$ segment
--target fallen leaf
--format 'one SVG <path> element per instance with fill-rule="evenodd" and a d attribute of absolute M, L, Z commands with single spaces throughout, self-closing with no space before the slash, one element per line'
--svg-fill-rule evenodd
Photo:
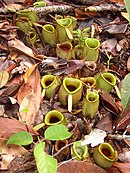
<path fill-rule="evenodd" d="M 86 145 L 91 144 L 91 147 L 94 147 L 104 142 L 104 139 L 106 136 L 107 135 L 105 131 L 98 129 L 93 129 L 89 135 L 85 135 L 84 138 L 86 138 L 82 141 L 81 145 Z"/>
<path fill-rule="evenodd" d="M 33 92 L 30 92 L 29 94 L 25 96 L 21 103 L 19 111 L 20 115 L 19 116 L 19 120 L 24 123 L 28 125 L 32 125 L 34 123 L 36 115 L 36 111 L 34 110 L 36 110 L 36 106 L 34 106 L 38 103 L 35 102 L 35 96 Z"/>
<path fill-rule="evenodd" d="M 125 129 L 130 123 L 130 102 L 129 104 L 120 117 L 117 119 L 116 124 L 116 130 L 123 129 Z"/>
<path fill-rule="evenodd" d="M 17 98 L 18 98 L 18 100 L 21 104 L 20 112 L 20 116 L 22 116 L 22 118 L 20 117 L 18 118 L 22 121 L 26 122 L 28 124 L 33 124 L 35 120 L 37 114 L 39 110 L 41 101 L 41 81 L 39 72 L 37 68 L 35 68 L 31 74 L 30 74 L 28 78 L 27 83 L 24 83 L 19 90 Z M 25 108 L 25 109 L 27 108 L 26 112 L 21 110 Z M 30 117 L 30 121 L 29 119 Z"/>
<path fill-rule="evenodd" d="M 24 80 L 26 84 L 28 80 L 28 79 L 31 75 L 39 63 L 38 63 L 34 65 L 26 71 L 25 75 L 24 76 Z"/>
<path fill-rule="evenodd" d="M 108 0 L 111 2 L 117 2 L 121 4 L 124 4 L 124 0 Z"/>
<path fill-rule="evenodd" d="M 33 58 L 35 58 L 34 54 L 31 48 L 27 47 L 23 42 L 17 39 L 13 39 L 15 40 L 8 41 L 8 45 L 10 50 L 14 50 L 19 51 L 22 53 L 27 55 Z"/>
<path fill-rule="evenodd" d="M 110 111 L 111 112 L 117 115 L 119 114 L 119 110 L 118 107 L 116 103 L 110 94 L 110 93 L 102 89 L 100 89 L 99 93 L 101 101 L 104 107 Z"/>
<path fill-rule="evenodd" d="M 113 121 L 111 115 L 110 111 L 109 113 L 108 111 L 103 118 L 99 121 L 98 122 L 96 125 L 97 128 L 108 132 L 112 132 L 113 130 L 112 126 L 113 128 Z"/>
<path fill-rule="evenodd" d="M 13 3 L 9 4 L 8 3 L 7 7 L 9 11 L 11 11 L 16 12 L 16 11 L 21 9 L 22 7 L 22 5 L 18 4 L 11 4 Z"/>
<path fill-rule="evenodd" d="M 17 99 L 19 102 L 20 104 L 24 98 L 25 97 L 31 92 L 33 91 L 32 88 L 29 83 L 24 84 L 26 83 L 24 83 L 20 88 L 17 94 Z"/>
<path fill-rule="evenodd" d="M 123 163 L 115 162 L 113 166 L 117 167 L 122 173 L 130 173 L 130 163 Z"/>
<path fill-rule="evenodd" d="M 121 173 L 117 168 L 112 166 L 113 167 L 107 168 L 107 173 Z"/>
<path fill-rule="evenodd" d="M 9 75 L 8 72 L 4 71 L 0 71 L 0 88 L 1 88 L 7 83 L 9 79 Z"/>
<path fill-rule="evenodd" d="M 7 168 L 9 164 L 14 158 L 16 155 L 25 154 L 29 152 L 24 148 L 24 147 L 16 145 L 11 145 L 13 144 L 9 145 L 6 145 L 7 141 L 8 140 L 4 138 L 0 138 L 0 142 L 1 156 L 2 160 L 0 162 L 1 167 L 0 169 L 3 170 L 7 169 Z"/>
<path fill-rule="evenodd" d="M 125 33 L 128 27 L 128 24 L 111 24 L 109 25 L 105 27 L 104 26 L 104 31 L 106 31 L 111 34 L 117 34 L 121 33 L 119 34 Z"/>
<path fill-rule="evenodd" d="M 115 38 L 111 38 L 113 39 L 108 39 L 101 44 L 102 46 L 102 50 L 112 53 L 114 55 L 116 55 L 116 51 L 117 39 Z"/>
<path fill-rule="evenodd" d="M 3 118 L 1 116 L 0 121 L 0 138 L 7 138 L 7 139 L 15 133 L 22 131 L 27 131 L 33 134 L 35 134 L 35 133 L 32 128 L 32 127 L 26 125 L 19 121 L 15 119 Z"/>
<path fill-rule="evenodd" d="M 62 162 L 61 166 L 58 167 L 58 169 L 57 173 L 97 173 L 95 172 L 102 173 L 106 173 L 106 171 L 100 167 L 92 163 L 90 163 L 86 161 L 68 161 L 70 162 L 65 162 L 67 163 Z"/>

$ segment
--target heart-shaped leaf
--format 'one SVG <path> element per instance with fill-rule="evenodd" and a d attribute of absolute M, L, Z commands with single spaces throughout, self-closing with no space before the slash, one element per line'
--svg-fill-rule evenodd
<path fill-rule="evenodd" d="M 7 144 L 24 145 L 28 145 L 32 143 L 33 141 L 32 135 L 31 134 L 27 132 L 22 131 L 14 134 L 8 139 Z"/>
<path fill-rule="evenodd" d="M 68 131 L 67 127 L 65 125 L 61 124 L 57 125 L 56 125 L 48 127 L 45 132 L 44 135 L 46 139 L 52 140 L 56 141 L 54 140 L 63 140 L 71 137 L 72 134 L 69 132 Z"/>

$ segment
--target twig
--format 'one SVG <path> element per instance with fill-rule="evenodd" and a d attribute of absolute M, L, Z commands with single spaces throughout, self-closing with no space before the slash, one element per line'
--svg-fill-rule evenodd
<path fill-rule="evenodd" d="M 50 6 L 35 8 L 31 7 L 27 9 L 29 9 L 34 11 L 39 15 L 40 14 L 41 15 L 45 15 L 49 13 L 64 13 L 65 14 L 66 13 L 73 12 L 74 8 L 74 7 L 67 5 L 52 5 L 54 6 Z M 5 13 L 9 12 L 7 6 L 3 7 L 5 8 L 0 8 L 0 13 L 2 13 L 7 14 Z"/>
<path fill-rule="evenodd" d="M 71 143 L 70 143 L 61 148 L 60 150 L 53 155 L 53 157 L 56 157 L 58 155 L 60 155 L 58 154 L 66 148 L 74 144 L 74 142 L 73 142 Z"/>
<path fill-rule="evenodd" d="M 122 5 L 118 6 L 114 4 L 109 4 L 103 3 L 105 4 L 101 4 L 97 6 L 90 6 L 85 8 L 84 11 L 96 12 L 109 11 L 115 12 L 120 11 L 126 10 L 125 9 L 125 5 Z"/>
<path fill-rule="evenodd" d="M 114 134 L 116 135 L 109 134 L 108 137 L 110 139 L 114 139 L 119 141 L 124 139 L 129 140 L 130 140 L 130 135 L 126 135 L 122 134 L 124 135 Z"/>
<path fill-rule="evenodd" d="M 55 5 L 53 6 L 49 6 L 36 8 L 32 8 L 32 7 L 28 9 L 33 10 L 39 15 L 40 14 L 41 14 L 45 15 L 49 13 L 68 13 L 74 10 L 74 7 L 66 5 L 61 5 L 63 6 L 59 5 Z"/>

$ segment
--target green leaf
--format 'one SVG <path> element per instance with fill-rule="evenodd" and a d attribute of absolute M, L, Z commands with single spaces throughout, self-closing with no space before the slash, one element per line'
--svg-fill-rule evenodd
<path fill-rule="evenodd" d="M 85 28 L 85 30 L 84 28 L 82 32 L 86 32 L 90 30 L 90 28 Z"/>
<path fill-rule="evenodd" d="M 54 157 L 48 155 L 44 152 L 45 142 L 40 142 L 42 143 L 37 144 L 34 149 L 34 155 L 36 162 L 37 168 L 39 173 L 56 173 L 57 171 L 57 160 L 53 158 Z"/>
<path fill-rule="evenodd" d="M 130 23 L 130 0 L 124 0 L 126 8 L 129 18 L 129 25 Z"/>
<path fill-rule="evenodd" d="M 130 73 L 127 75 L 126 75 L 123 81 L 121 89 L 121 102 L 123 107 L 123 111 L 125 109 L 129 102 L 130 98 Z"/>
<path fill-rule="evenodd" d="M 68 129 L 65 125 L 61 124 L 58 124 L 60 125 L 56 125 L 48 127 L 45 132 L 44 135 L 46 139 L 52 140 L 56 141 L 54 140 L 63 140 L 71 137 L 72 135 L 69 131 L 68 133 Z"/>
<path fill-rule="evenodd" d="M 32 135 L 30 133 L 23 131 L 19 132 L 14 134 L 8 139 L 7 144 L 24 145 L 28 145 L 32 143 L 33 141 Z"/>

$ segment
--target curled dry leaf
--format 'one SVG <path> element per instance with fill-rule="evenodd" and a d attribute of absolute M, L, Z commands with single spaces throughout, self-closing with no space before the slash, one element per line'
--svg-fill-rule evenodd
<path fill-rule="evenodd" d="M 35 133 L 32 128 L 32 127 L 26 125 L 19 121 L 15 119 L 3 118 L 1 116 L 0 121 L 0 138 L 7 138 L 7 139 L 15 133 L 22 131 L 26 131 L 27 133 L 27 131 L 31 133 L 31 134 L 35 134 Z"/>
<path fill-rule="evenodd" d="M 28 55 L 30 57 L 35 58 L 34 55 L 34 54 L 31 48 L 27 47 L 23 42 L 17 39 L 13 39 L 15 40 L 8 41 L 8 45 L 10 49 L 10 50 L 14 50 L 19 51 L 24 54 Z"/>
<path fill-rule="evenodd" d="M 61 166 L 58 167 L 58 169 L 57 173 L 96 173 L 94 172 L 102 173 L 106 173 L 106 171 L 100 167 L 92 163 L 90 163 L 86 161 L 69 161 L 71 162 L 62 163 Z"/>

